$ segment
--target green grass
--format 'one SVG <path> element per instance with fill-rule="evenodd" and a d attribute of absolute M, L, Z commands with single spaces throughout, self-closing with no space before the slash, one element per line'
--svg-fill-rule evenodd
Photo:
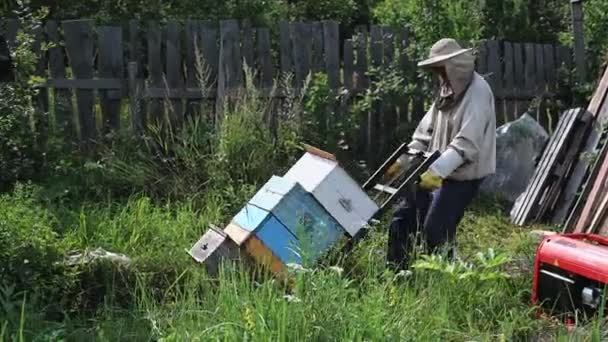
<path fill-rule="evenodd" d="M 459 232 L 461 263 L 454 265 L 438 259 L 427 260 L 427 267 L 416 269 L 409 279 L 393 274 L 383 267 L 386 232 L 380 225 L 347 257 L 332 259 L 319 268 L 297 273 L 294 287 L 290 292 L 268 275 L 254 280 L 245 270 L 226 265 L 218 279 L 211 279 L 185 252 L 206 229 L 208 223 L 222 222 L 222 200 L 209 201 L 203 209 L 187 202 L 159 205 L 142 196 L 132 197 L 124 203 L 85 203 L 59 209 L 36 199 L 40 190 L 26 188 L 0 197 L 0 220 L 16 224 L 24 231 L 34 225 L 49 227 L 58 234 L 54 240 L 59 250 L 64 251 L 98 247 L 130 256 L 134 264 L 127 270 L 110 265 L 61 271 L 68 279 L 52 311 L 42 292 L 0 291 L 0 340 L 58 340 L 145 341 L 152 340 L 173 341 L 244 340 L 267 341 L 318 340 L 375 341 L 496 341 L 529 340 L 542 336 L 552 339 L 588 341 L 600 329 L 584 328 L 575 336 L 567 334 L 564 327 L 549 321 L 536 319 L 529 303 L 532 271 L 524 266 L 507 278 L 503 273 L 508 263 L 495 268 L 484 265 L 477 254 L 481 252 L 492 260 L 499 256 L 530 263 L 535 245 L 525 230 L 511 226 L 495 200 L 482 199 L 467 213 Z M 494 248 L 494 257 L 487 251 Z"/>

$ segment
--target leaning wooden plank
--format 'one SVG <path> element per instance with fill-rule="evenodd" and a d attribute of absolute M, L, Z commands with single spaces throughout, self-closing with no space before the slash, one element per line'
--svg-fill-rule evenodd
<path fill-rule="evenodd" d="M 568 111 L 562 115 L 557 131 L 552 136 L 548 144 L 547 148 L 524 194 L 524 200 L 518 203 L 514 209 L 515 214 L 512 218 L 513 223 L 522 226 L 528 223 L 529 218 L 536 208 L 546 186 L 549 178 L 560 154 L 572 133 L 576 121 L 584 114 L 584 110 L 578 109 L 574 109 Z"/>
<path fill-rule="evenodd" d="M 122 42 L 123 40 L 121 27 L 102 26 L 97 28 L 99 44 L 99 52 L 98 65 L 100 77 L 122 79 L 124 76 Z M 117 131 L 120 127 L 120 121 L 121 99 L 111 99 L 111 92 L 117 92 L 117 90 L 105 90 L 100 93 L 100 98 L 102 114 L 102 127 L 104 134 L 113 131 Z"/>
<path fill-rule="evenodd" d="M 557 85 L 557 74 L 555 58 L 555 53 L 554 46 L 550 44 L 546 44 L 542 47 L 544 48 L 544 63 L 545 77 L 547 81 L 549 90 L 555 90 Z"/>
<path fill-rule="evenodd" d="M 533 220 L 537 222 L 544 219 L 548 212 L 550 215 L 554 210 L 557 202 L 560 200 L 564 184 L 571 172 L 582 147 L 584 140 L 588 133 L 593 117 L 591 113 L 585 111 L 576 124 L 571 135 L 566 144 L 564 156 L 560 158 L 559 164 L 554 171 L 551 177 L 549 189 L 545 192 L 546 196 L 541 200 L 540 208 Z"/>
<path fill-rule="evenodd" d="M 404 28 L 399 31 L 398 36 L 399 67 L 405 77 L 414 77 L 414 69 L 409 57 L 408 50 L 410 43 L 410 38 L 408 28 Z M 411 112 L 409 108 L 410 102 L 410 97 L 406 95 L 407 96 L 403 96 L 399 104 L 398 113 L 398 123 L 406 122 L 411 121 L 410 114 Z"/>
<path fill-rule="evenodd" d="M 602 223 L 606 217 L 606 215 L 608 212 L 608 194 L 604 193 L 603 199 L 594 214 L 590 225 L 588 228 L 587 233 L 591 233 L 593 234 L 598 233 L 604 236 L 608 233 L 608 230 L 601 226 Z"/>
<path fill-rule="evenodd" d="M 340 86 L 339 71 L 340 65 L 339 24 L 335 21 L 327 21 L 323 23 L 324 37 L 325 62 L 328 79 L 328 84 L 331 89 L 338 89 Z"/>
<path fill-rule="evenodd" d="M 152 22 L 148 23 L 147 38 L 148 62 L 149 86 L 158 88 L 162 88 L 165 86 L 163 77 L 162 48 L 162 43 L 161 32 L 158 23 Z M 157 99 L 149 100 L 149 108 L 148 113 L 150 114 L 149 123 L 153 125 L 163 125 L 165 122 L 165 111 L 163 101 Z"/>
<path fill-rule="evenodd" d="M 539 187 L 542 187 L 541 180 L 549 171 L 547 168 L 552 156 L 556 153 L 557 141 L 559 137 L 563 134 L 567 124 L 567 119 L 565 116 L 558 125 L 557 131 L 553 134 L 546 146 L 542 158 L 537 166 L 533 175 L 529 182 L 525 192 L 521 195 L 522 197 L 515 205 L 511 213 L 512 214 L 511 218 L 513 223 L 519 224 L 527 209 L 533 205 L 535 193 Z"/>
<path fill-rule="evenodd" d="M 577 221 L 573 232 L 582 232 L 586 231 L 590 224 L 592 219 L 592 216 L 606 192 L 606 181 L 608 178 L 608 159 L 603 159 L 598 166 L 598 172 L 594 182 L 587 186 L 592 186 L 589 195 L 585 200 L 585 204 Z"/>
<path fill-rule="evenodd" d="M 74 119 L 74 114 L 72 100 L 72 91 L 69 89 L 55 89 L 54 94 L 54 102 L 55 122 L 57 126 L 57 131 L 69 140 L 74 139 L 77 134 Z M 58 25 L 56 21 L 48 21 L 46 24 L 46 31 L 49 42 L 52 44 L 49 50 L 49 66 L 51 79 L 65 79 L 66 76 L 64 48 L 60 44 L 60 39 Z"/>
<path fill-rule="evenodd" d="M 595 159 L 590 168 L 590 171 L 583 184 L 582 190 L 580 192 L 572 209 L 568 214 L 568 216 L 564 224 L 564 232 L 576 232 L 576 226 L 581 217 L 582 211 L 591 199 L 590 196 L 591 191 L 596 181 L 601 168 L 601 165 L 608 156 L 608 144 L 603 144 L 599 154 Z"/>
<path fill-rule="evenodd" d="M 71 21 L 65 21 L 62 23 L 67 52 L 72 70 L 76 79 L 91 79 L 93 75 L 93 33 L 92 28 L 93 22 L 90 20 L 75 20 Z M 77 103 L 80 125 L 80 134 L 82 141 L 86 144 L 91 142 L 95 139 L 97 134 L 95 117 L 94 112 L 94 105 L 95 101 L 94 92 L 91 90 L 78 89 L 76 92 Z"/>
<path fill-rule="evenodd" d="M 479 45 L 478 50 L 478 54 L 476 62 L 477 64 L 477 70 L 480 74 L 485 76 L 487 74 L 488 70 L 488 64 L 487 60 L 488 54 L 487 47 L 487 43 L 486 41 L 482 41 Z"/>
<path fill-rule="evenodd" d="M 590 167 L 589 159 L 584 157 L 597 150 L 606 123 L 608 123 L 608 105 L 605 101 L 608 91 L 608 69 L 606 69 L 587 109 L 595 118 L 593 122 L 593 126 L 586 139 L 585 145 L 582 151 L 582 156 L 577 163 L 563 191 L 563 195 L 556 209 L 552 219 L 552 224 L 564 224 L 575 201 L 577 194 Z"/>
<path fill-rule="evenodd" d="M 259 76 L 261 88 L 271 88 L 273 85 L 273 70 L 272 55 L 271 46 L 270 33 L 269 29 L 265 28 L 257 29 L 257 43 L 256 48 L 257 56 L 256 54 L 257 59 L 256 63 L 258 66 L 260 77 Z"/>
<path fill-rule="evenodd" d="M 181 50 L 181 39 L 179 23 L 172 21 L 167 24 L 166 57 L 166 81 L 168 89 L 175 89 L 183 87 L 182 63 Z M 169 102 L 169 116 L 172 127 L 177 128 L 181 127 L 183 123 L 183 104 L 181 99 L 174 99 Z"/>

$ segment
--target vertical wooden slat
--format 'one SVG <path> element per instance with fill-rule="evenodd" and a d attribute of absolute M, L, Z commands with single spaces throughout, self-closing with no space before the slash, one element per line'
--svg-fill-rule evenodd
<path fill-rule="evenodd" d="M 270 35 L 269 29 L 262 28 L 257 30 L 257 64 L 259 69 L 260 75 L 260 85 L 262 89 L 270 89 L 273 85 L 273 68 Z"/>
<path fill-rule="evenodd" d="M 113 78 L 124 79 L 123 58 L 123 44 L 122 27 L 117 27 L 103 26 L 97 28 L 99 47 L 99 56 L 98 60 L 99 76 L 103 78 Z M 102 113 L 102 127 L 104 134 L 120 128 L 121 91 L 117 90 L 102 90 L 100 93 L 100 101 Z"/>
<path fill-rule="evenodd" d="M 134 61 L 128 62 L 129 101 L 129 110 L 131 121 L 131 129 L 134 135 L 140 135 L 144 133 L 145 127 L 145 118 L 143 115 L 141 103 L 142 91 L 142 84 L 139 77 L 138 63 Z"/>
<path fill-rule="evenodd" d="M 292 45 L 291 44 L 291 31 L 290 24 L 286 21 L 279 21 L 280 37 L 280 56 L 281 72 L 284 74 L 289 74 L 293 73 Z"/>
<path fill-rule="evenodd" d="M 296 22 L 291 24 L 293 43 L 293 57 L 295 72 L 296 88 L 300 89 L 303 85 L 310 71 L 311 63 L 311 50 L 312 46 L 311 31 L 311 26 L 308 24 L 300 22 Z"/>
<path fill-rule="evenodd" d="M 324 43 L 323 36 L 324 38 L 323 22 L 314 22 L 312 25 L 312 42 L 313 52 L 312 63 L 314 72 L 322 72 L 325 70 L 324 53 Z"/>
<path fill-rule="evenodd" d="M 72 70 L 76 79 L 91 79 L 93 76 L 93 50 L 94 48 L 92 26 L 93 22 L 90 20 L 75 20 L 73 21 L 64 21 L 62 24 L 67 52 Z M 94 109 L 94 104 L 95 100 L 93 91 L 86 89 L 76 89 L 77 105 L 79 116 L 81 139 L 86 143 L 90 142 L 97 136 Z"/>
<path fill-rule="evenodd" d="M 271 46 L 270 33 L 269 29 L 265 28 L 261 28 L 257 30 L 256 59 L 256 63 L 259 73 L 259 83 L 258 85 L 264 93 L 272 95 L 270 92 L 273 88 L 273 66 Z M 266 121 L 270 130 L 274 135 L 276 133 L 277 119 L 277 110 L 269 110 L 267 114 Z"/>
<path fill-rule="evenodd" d="M 508 93 L 512 94 L 518 89 L 515 87 L 514 56 L 513 45 L 509 42 L 504 42 L 504 90 Z M 510 98 L 505 100 L 505 106 L 506 110 L 505 121 L 509 121 L 514 120 L 517 116 L 515 112 L 516 108 L 515 103 L 513 99 Z"/>
<path fill-rule="evenodd" d="M 167 24 L 166 57 L 166 72 L 167 86 L 171 89 L 178 89 L 183 87 L 182 63 L 181 50 L 181 39 L 179 23 L 172 21 Z M 169 116 L 172 127 L 177 128 L 181 127 L 183 120 L 183 106 L 182 99 L 177 98 L 170 100 L 170 105 Z"/>
<path fill-rule="evenodd" d="M 203 21 L 200 26 L 200 42 L 202 57 L 202 65 L 197 66 L 202 69 L 201 71 L 202 75 L 206 80 L 205 82 L 207 87 L 214 90 L 217 85 L 219 66 L 219 47 L 217 42 L 218 38 L 218 31 L 211 21 Z"/>
<path fill-rule="evenodd" d="M 254 33 L 251 24 L 250 20 L 244 20 L 242 27 L 241 39 L 242 43 L 242 53 L 245 65 L 252 70 L 254 67 Z"/>
<path fill-rule="evenodd" d="M 366 75 L 368 67 L 368 57 L 367 50 L 368 44 L 368 38 L 367 32 L 364 27 L 358 27 L 357 31 L 356 48 L 356 76 L 353 82 L 356 90 L 363 89 L 367 88 L 368 84 Z"/>
<path fill-rule="evenodd" d="M 44 152 L 46 149 L 48 140 L 49 124 L 49 92 L 47 88 L 38 89 L 38 93 L 36 97 L 36 129 L 38 133 L 38 145 Z M 44 38 L 43 27 L 38 26 L 34 28 L 34 41 L 32 45 L 32 50 L 38 57 L 35 74 L 41 77 L 46 77 L 47 73 L 47 67 L 48 61 L 47 52 L 42 50 L 42 45 Z"/>
<path fill-rule="evenodd" d="M 527 92 L 531 93 L 535 92 L 536 76 L 535 74 L 536 70 L 535 47 L 533 43 L 525 43 L 525 83 L 526 87 L 525 88 Z"/>
<path fill-rule="evenodd" d="M 479 46 L 479 50 L 477 58 L 477 70 L 480 74 L 485 75 L 488 71 L 488 62 L 487 60 L 488 56 L 487 43 L 486 41 L 482 41 Z"/>
<path fill-rule="evenodd" d="M 353 93 L 355 96 L 368 86 L 366 74 L 368 66 L 368 35 L 365 27 L 359 26 L 357 29 L 357 33 L 354 41 L 356 57 L 355 68 L 355 72 L 353 76 Z M 367 155 L 368 115 L 362 114 L 356 119 L 360 127 L 356 145 L 355 148 L 359 155 Z M 368 158 L 365 157 L 360 160 L 365 160 Z"/>
<path fill-rule="evenodd" d="M 367 127 L 368 131 L 367 138 L 367 153 L 369 166 L 375 168 L 380 156 L 377 154 L 383 149 L 383 143 L 380 138 L 381 134 L 380 130 L 382 117 L 381 110 L 381 104 L 376 102 L 372 105 L 372 109 L 368 114 L 368 123 Z M 370 44 L 371 66 L 377 71 L 382 66 L 383 58 L 383 48 L 382 31 L 381 27 L 375 25 L 371 27 L 370 34 Z"/>
<path fill-rule="evenodd" d="M 17 43 L 17 39 L 18 31 L 20 27 L 20 24 L 18 19 L 9 19 L 7 20 L 6 21 L 6 35 L 5 37 L 9 46 L 13 49 L 15 47 Z"/>
<path fill-rule="evenodd" d="M 535 90 L 539 93 L 543 93 L 546 89 L 547 82 L 544 65 L 544 50 L 542 44 L 535 44 L 536 70 L 536 88 Z M 545 101 L 544 97 L 540 99 L 537 116 L 537 121 L 546 129 L 550 132 L 549 127 L 549 123 L 550 119 L 547 113 L 546 101 Z"/>
<path fill-rule="evenodd" d="M 228 93 L 232 94 L 238 91 L 241 87 L 243 83 L 243 78 L 240 42 L 240 34 L 237 20 L 224 20 L 220 22 L 220 44 L 219 65 L 218 88 L 218 93 L 216 101 L 216 124 L 220 121 L 225 108 L 225 97 Z"/>
<path fill-rule="evenodd" d="M 571 0 L 572 21 L 572 25 L 574 41 L 574 55 L 577 72 L 579 78 L 579 82 L 583 83 L 587 80 L 586 69 L 586 55 L 585 40 L 583 8 L 583 0 Z"/>
<path fill-rule="evenodd" d="M 145 52 L 143 49 L 141 29 L 137 20 L 131 20 L 129 23 L 129 61 L 136 63 L 137 69 L 136 67 L 137 74 L 135 75 L 139 83 L 144 79 L 146 70 L 145 67 Z M 138 104 L 138 115 L 141 120 L 138 124 L 142 130 L 138 133 L 141 133 L 146 126 L 146 119 L 147 115 L 145 106 L 142 106 L 142 95 L 140 92 L 137 104 Z M 132 116 L 131 120 L 135 120 Z"/>
<path fill-rule="evenodd" d="M 200 40 L 199 36 L 200 32 L 200 25 L 199 21 L 189 20 L 186 23 L 185 31 L 186 55 L 186 88 L 203 88 L 206 86 L 200 83 L 205 82 L 200 79 L 198 67 L 200 58 L 202 58 Z M 198 116 L 200 112 L 200 101 L 196 100 L 187 100 L 185 117 Z"/>
<path fill-rule="evenodd" d="M 514 85 L 517 91 L 525 90 L 525 69 L 523 52 L 524 53 L 522 44 L 518 43 L 513 43 L 514 65 Z M 516 115 L 518 116 L 524 113 L 527 109 L 527 101 L 518 99 L 516 102 Z"/>
<path fill-rule="evenodd" d="M 343 66 L 344 80 L 344 87 L 350 92 L 353 88 L 353 84 L 354 62 L 354 53 L 352 40 L 348 39 L 344 43 L 344 54 L 343 58 L 344 62 Z"/>
<path fill-rule="evenodd" d="M 550 44 L 546 44 L 543 46 L 544 50 L 544 65 L 545 75 L 548 86 L 550 90 L 555 90 L 556 86 L 557 78 L 557 74 L 555 58 L 554 46 Z"/>
<path fill-rule="evenodd" d="M 488 79 L 496 98 L 495 102 L 496 106 L 497 126 L 505 122 L 504 111 L 504 98 L 502 90 L 502 70 L 500 60 L 500 46 L 498 41 L 494 40 L 491 40 L 486 43 L 488 56 L 487 61 L 488 71 L 490 75 Z"/>
<path fill-rule="evenodd" d="M 400 30 L 399 35 L 399 56 L 400 60 L 399 63 L 402 74 L 408 79 L 413 79 L 414 74 L 410 59 L 407 50 L 410 44 L 409 39 L 409 34 L 408 30 L 404 28 Z M 403 98 L 403 100 L 400 104 L 398 113 L 399 117 L 399 122 L 409 121 L 411 119 L 409 114 L 409 96 Z"/>
<path fill-rule="evenodd" d="M 324 35 L 325 64 L 328 77 L 328 83 L 331 89 L 338 89 L 340 85 L 339 76 L 340 59 L 339 36 L 339 26 L 337 22 L 333 21 L 327 21 L 323 23 Z"/>
<path fill-rule="evenodd" d="M 69 89 L 54 89 L 54 106 L 55 120 L 57 127 L 57 131 L 62 134 L 68 139 L 72 139 L 76 137 L 76 129 L 74 119 L 74 114 L 72 100 L 72 91 Z M 66 59 L 64 50 L 60 42 L 59 29 L 57 21 L 48 21 L 46 24 L 46 31 L 49 42 L 53 44 L 49 51 L 49 66 L 51 78 L 60 79 L 66 78 L 65 58 Z"/>
<path fill-rule="evenodd" d="M 148 25 L 147 37 L 148 59 L 148 67 L 150 83 L 150 86 L 156 88 L 164 88 L 162 54 L 162 38 L 158 23 L 150 22 Z M 165 120 L 164 107 L 164 102 L 160 99 L 150 99 L 149 104 L 149 111 L 150 117 L 148 118 L 151 124 L 158 125 L 163 124 Z"/>
<path fill-rule="evenodd" d="M 395 49 L 395 34 L 393 29 L 389 27 L 382 27 L 383 35 L 383 41 L 384 61 L 384 65 L 389 68 L 394 61 Z"/>

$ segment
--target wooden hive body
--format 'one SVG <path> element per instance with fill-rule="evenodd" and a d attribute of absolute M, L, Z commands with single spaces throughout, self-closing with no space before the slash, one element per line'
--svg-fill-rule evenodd
<path fill-rule="evenodd" d="M 298 183 L 315 198 L 336 221 L 352 236 L 356 235 L 359 230 L 364 227 L 367 223 L 378 210 L 378 206 L 361 188 L 339 165 L 336 161 L 311 152 L 306 152 L 302 158 L 285 174 L 284 178 Z"/>

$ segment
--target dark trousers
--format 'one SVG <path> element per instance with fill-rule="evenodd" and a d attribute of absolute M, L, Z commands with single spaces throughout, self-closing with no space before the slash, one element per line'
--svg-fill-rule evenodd
<path fill-rule="evenodd" d="M 419 242 L 423 244 L 425 253 L 437 253 L 441 247 L 448 247 L 448 256 L 452 255 L 455 243 L 456 229 L 463 217 L 465 210 L 478 193 L 482 180 L 460 181 L 446 180 L 441 188 L 432 192 L 417 190 L 414 196 L 409 196 L 401 202 L 394 214 L 389 229 L 389 241 L 387 257 L 387 262 L 400 269 L 407 268 L 409 264 L 409 255 Z"/>

